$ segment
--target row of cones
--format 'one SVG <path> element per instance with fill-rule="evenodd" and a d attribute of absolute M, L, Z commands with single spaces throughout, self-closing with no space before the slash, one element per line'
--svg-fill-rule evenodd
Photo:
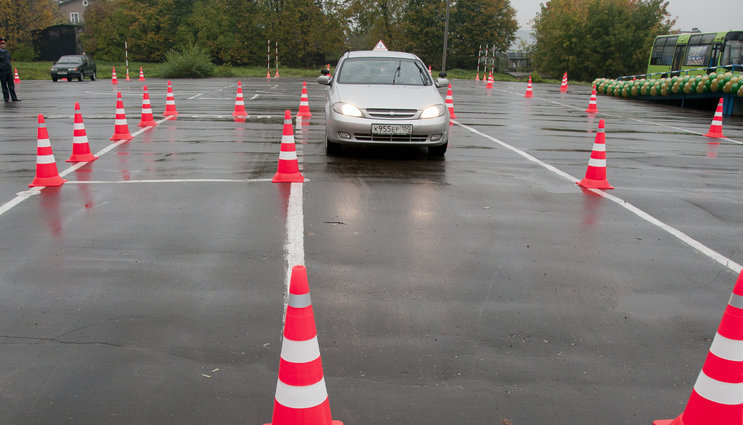
<path fill-rule="evenodd" d="M 116 73 L 115 67 L 112 67 L 112 75 L 111 84 L 118 84 L 118 79 Z M 140 66 L 139 75 L 139 81 L 145 81 L 145 79 L 142 66 Z M 128 70 L 127 69 L 126 81 L 130 81 Z"/>

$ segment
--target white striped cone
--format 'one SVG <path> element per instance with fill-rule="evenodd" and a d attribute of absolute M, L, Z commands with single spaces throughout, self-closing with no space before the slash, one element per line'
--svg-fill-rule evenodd
<path fill-rule="evenodd" d="M 248 115 L 245 109 L 244 102 L 243 92 L 242 90 L 241 81 L 238 81 L 238 84 L 236 98 L 234 108 L 232 115 L 236 117 L 247 117 Z"/>
<path fill-rule="evenodd" d="M 75 103 L 75 111 L 73 129 L 73 151 L 71 157 L 65 162 L 90 162 L 99 158 L 91 153 L 87 136 L 81 112 L 79 103 Z"/>
<path fill-rule="evenodd" d="M 738 278 L 716 334 L 711 344 L 706 360 L 693 388 L 691 395 L 683 413 L 674 420 L 655 420 L 653 425 L 740 425 L 743 417 L 743 271 Z"/>
<path fill-rule="evenodd" d="M 445 102 L 450 114 L 450 119 L 455 119 L 457 118 L 454 111 L 454 108 L 452 92 L 452 87 L 451 82 L 448 86 Z M 450 120 L 450 125 L 454 125 L 453 124 Z"/>
<path fill-rule="evenodd" d="M 562 79 L 560 91 L 563 93 L 567 92 L 568 88 L 567 76 L 567 72 L 565 72 L 563 77 Z"/>
<path fill-rule="evenodd" d="M 174 96 L 172 88 L 171 81 L 168 81 L 168 85 L 166 99 L 166 105 L 165 109 L 164 116 L 177 116 L 178 114 L 175 103 Z"/>
<path fill-rule="evenodd" d="M 276 70 L 274 78 L 278 78 L 280 77 L 279 73 L 279 69 L 277 67 Z"/>
<path fill-rule="evenodd" d="M 14 84 L 20 84 L 21 82 L 21 81 L 18 74 L 17 68 L 14 68 Z"/>
<path fill-rule="evenodd" d="M 332 420 L 319 347 L 306 270 L 305 266 L 293 266 L 291 274 L 288 305 L 286 312 L 279 369 L 272 420 L 271 425 L 343 425 L 340 421 Z"/>
<path fill-rule="evenodd" d="M 123 104 L 121 93 L 117 91 L 117 98 L 115 120 L 115 126 L 114 133 L 110 140 L 114 141 L 125 140 L 130 140 L 134 137 L 130 134 Z"/>
<path fill-rule="evenodd" d="M 285 114 L 281 145 L 278 165 L 278 169 L 272 180 L 273 183 L 294 182 L 303 182 L 304 178 L 299 171 L 298 159 L 296 153 L 294 135 L 290 111 L 286 109 Z"/>
<path fill-rule="evenodd" d="M 490 71 L 488 77 L 487 83 L 486 85 L 486 89 L 492 89 L 493 87 L 494 80 L 493 78 L 492 71 Z"/>
<path fill-rule="evenodd" d="M 593 85 L 592 90 L 591 98 L 590 98 L 588 107 L 585 112 L 590 113 L 598 113 L 597 104 L 597 94 L 595 85 Z"/>
<path fill-rule="evenodd" d="M 714 117 L 709 130 L 707 134 L 705 134 L 706 137 L 715 138 L 723 138 L 724 136 L 722 132 L 723 112 L 723 98 L 720 98 Z"/>
<path fill-rule="evenodd" d="M 585 188 L 604 189 L 613 189 L 606 179 L 606 159 L 605 136 L 605 130 L 604 119 L 599 121 L 598 129 L 587 169 L 585 178 L 576 184 Z"/>
<path fill-rule="evenodd" d="M 303 86 L 301 94 L 299 109 L 297 116 L 300 117 L 311 117 L 312 115 L 309 108 L 308 97 L 306 82 L 303 82 Z"/>
<path fill-rule="evenodd" d="M 475 80 L 478 81 L 479 81 L 479 70 L 476 74 Z"/>
<path fill-rule="evenodd" d="M 529 77 L 526 93 L 525 92 L 525 97 L 529 98 L 533 97 L 532 84 L 532 80 L 530 75 Z"/>
<path fill-rule="evenodd" d="M 36 175 L 29 187 L 33 187 L 60 186 L 68 180 L 60 178 L 57 168 L 43 114 L 38 114 L 37 145 Z"/>
<path fill-rule="evenodd" d="M 143 101 L 141 113 L 141 118 L 138 124 L 139 127 L 155 126 L 158 124 L 154 120 L 153 113 L 151 107 L 150 99 L 147 86 L 145 85 L 143 88 Z"/>
<path fill-rule="evenodd" d="M 112 77 L 111 84 L 118 84 L 118 80 L 116 74 L 115 67 L 112 67 Z"/>
<path fill-rule="evenodd" d="M 142 66 L 140 66 L 139 77 L 139 81 L 145 81 L 144 74 L 143 75 L 143 70 Z"/>

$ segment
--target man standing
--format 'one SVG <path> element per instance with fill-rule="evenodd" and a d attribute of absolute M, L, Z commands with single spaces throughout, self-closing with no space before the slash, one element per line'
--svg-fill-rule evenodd
<path fill-rule="evenodd" d="M 0 85 L 2 85 L 3 98 L 5 102 L 9 102 L 9 100 L 16 102 L 21 100 L 17 98 L 14 87 L 14 78 L 11 66 L 11 57 L 10 53 L 6 48 L 6 40 L 0 37 Z"/>

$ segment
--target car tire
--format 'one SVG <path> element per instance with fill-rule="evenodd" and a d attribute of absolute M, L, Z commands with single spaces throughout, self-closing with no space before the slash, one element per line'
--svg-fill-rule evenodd
<path fill-rule="evenodd" d="M 433 146 L 428 146 L 428 154 L 432 156 L 444 156 L 447 150 L 448 146 L 448 142 L 446 143 L 441 145 Z"/>
<path fill-rule="evenodd" d="M 57 82 L 58 79 L 55 77 L 53 77 L 51 78 L 53 82 Z"/>
<path fill-rule="evenodd" d="M 340 151 L 340 145 L 337 143 L 329 141 L 331 140 L 326 139 L 325 147 L 326 155 L 332 156 L 337 155 Z"/>
<path fill-rule="evenodd" d="M 96 79 L 96 72 L 94 71 L 90 76 L 91 81 L 95 81 Z"/>
<path fill-rule="evenodd" d="M 78 78 L 78 81 L 82 82 L 84 78 L 84 74 L 82 73 L 81 73 Z"/>

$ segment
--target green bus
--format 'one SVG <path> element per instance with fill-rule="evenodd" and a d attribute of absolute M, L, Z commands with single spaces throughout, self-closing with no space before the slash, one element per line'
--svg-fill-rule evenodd
<path fill-rule="evenodd" d="M 663 35 L 656 37 L 649 59 L 647 73 L 649 78 L 657 79 L 689 74 L 693 75 L 720 72 L 733 71 L 734 73 L 743 71 L 743 31 L 726 31 L 728 32 L 704 33 L 687 33 L 671 35 Z"/>

